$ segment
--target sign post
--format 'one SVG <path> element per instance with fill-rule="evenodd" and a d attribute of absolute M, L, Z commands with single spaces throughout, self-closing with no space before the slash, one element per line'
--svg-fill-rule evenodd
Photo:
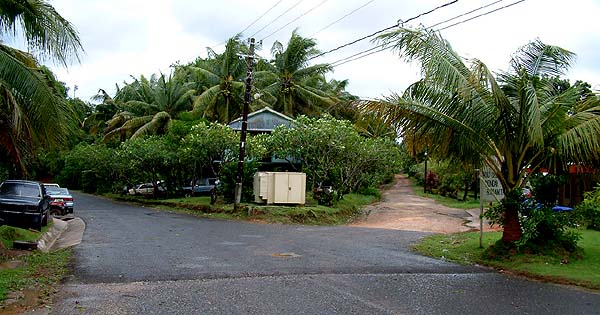
<path fill-rule="evenodd" d="M 504 194 L 502 186 L 500 181 L 490 167 L 486 166 L 483 166 L 479 173 L 480 187 L 480 230 L 479 245 L 481 249 L 483 247 L 482 243 L 483 233 L 483 216 L 484 212 L 483 201 L 491 203 L 494 202 L 498 202 L 504 198 Z"/>

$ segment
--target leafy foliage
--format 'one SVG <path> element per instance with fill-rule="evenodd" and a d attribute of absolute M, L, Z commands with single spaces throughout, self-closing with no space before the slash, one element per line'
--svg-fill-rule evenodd
<path fill-rule="evenodd" d="M 541 204 L 537 200 L 527 199 L 521 194 L 515 191 L 511 197 L 506 197 L 500 202 L 484 213 L 485 217 L 490 220 L 490 224 L 495 224 L 504 225 L 504 212 L 507 207 L 520 208 L 519 218 L 523 233 L 521 239 L 515 243 L 517 250 L 539 252 L 554 248 L 560 248 L 569 252 L 573 252 L 577 250 L 577 243 L 580 237 L 578 233 L 572 230 L 576 227 L 575 215 L 569 212 L 559 212 L 553 211 L 552 206 Z M 499 245 L 499 249 L 504 248 Z"/>
<path fill-rule="evenodd" d="M 279 42 L 275 42 L 271 50 L 274 57 L 269 73 L 261 73 L 266 76 L 265 82 L 273 81 L 262 89 L 276 98 L 275 109 L 291 117 L 301 114 L 314 116 L 321 113 L 325 108 L 334 104 L 334 99 L 330 96 L 337 95 L 341 96 L 345 85 L 333 80 L 331 87 L 331 94 L 327 94 L 317 87 L 324 79 L 323 75 L 333 70 L 329 64 L 319 64 L 308 66 L 308 59 L 320 53 L 316 48 L 316 42 L 312 39 L 301 37 L 295 30 L 291 36 L 286 48 Z"/>
<path fill-rule="evenodd" d="M 377 139 L 361 137 L 350 122 L 335 119 L 330 116 L 326 116 L 322 118 L 309 118 L 301 115 L 296 121 L 292 128 L 279 127 L 271 135 L 271 149 L 277 157 L 287 159 L 291 162 L 296 160 L 302 163 L 303 169 L 307 174 L 308 182 L 313 190 L 323 186 L 332 186 L 338 192 L 339 196 L 381 183 L 391 174 L 399 170 L 399 160 L 400 152 L 397 146 L 390 140 L 385 138 Z"/>
<path fill-rule="evenodd" d="M 585 193 L 585 198 L 583 202 L 575 207 L 575 213 L 578 223 L 589 229 L 600 231 L 600 185 L 594 191 Z"/>
<path fill-rule="evenodd" d="M 428 30 L 415 30 L 403 28 L 378 37 L 382 41 L 398 51 L 402 58 L 420 61 L 423 78 L 409 87 L 403 95 L 393 95 L 383 100 L 363 102 L 364 111 L 376 111 L 388 121 L 402 127 L 404 139 L 420 139 L 428 145 L 428 151 L 442 158 L 451 157 L 470 163 L 473 156 L 492 169 L 498 178 L 507 196 L 515 196 L 525 184 L 524 178 L 528 173 L 536 173 L 540 168 L 575 162 L 596 161 L 600 156 L 600 117 L 598 109 L 599 102 L 597 97 L 582 98 L 583 86 L 575 85 L 563 90 L 557 87 L 555 80 L 549 79 L 565 74 L 575 54 L 561 48 L 534 41 L 524 46 L 513 55 L 510 71 L 494 75 L 483 62 L 473 59 L 466 63 L 438 33 Z M 504 229 L 503 240 L 508 243 L 517 242 L 521 237 L 521 227 L 518 219 L 519 203 L 509 202 L 504 209 Z"/>
<path fill-rule="evenodd" d="M 64 90 L 60 91 L 60 86 L 46 68 L 40 66 L 34 56 L 29 53 L 0 44 L 0 145 L 3 149 L 0 153 L 0 158 L 11 161 L 12 165 L 9 169 L 13 177 L 23 176 L 27 171 L 25 157 L 34 155 L 35 149 L 61 146 L 69 132 L 75 129 L 76 123 L 74 112 L 64 98 Z M 64 65 L 73 57 L 77 58 L 78 54 L 82 49 L 76 32 L 70 23 L 57 13 L 51 5 L 42 0 L 23 1 L 19 0 L 0 1 L 0 35 L 8 37 L 16 37 L 21 30 L 30 51 L 41 57 L 47 57 Z"/>

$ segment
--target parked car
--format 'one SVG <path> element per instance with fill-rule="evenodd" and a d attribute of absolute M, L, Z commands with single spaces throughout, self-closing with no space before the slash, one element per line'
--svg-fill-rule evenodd
<path fill-rule="evenodd" d="M 133 188 L 129 189 L 128 193 L 130 194 L 128 195 L 138 195 L 149 196 L 154 194 L 154 187 L 152 183 L 143 183 L 137 185 Z M 167 192 L 166 191 L 166 190 L 159 182 L 158 186 L 158 190 L 159 194 Z"/>
<path fill-rule="evenodd" d="M 8 180 L 0 183 L 0 218 L 4 224 L 25 228 L 33 228 L 39 230 L 48 224 L 49 217 L 50 199 L 46 192 L 44 185 L 38 182 L 21 180 Z"/>
<path fill-rule="evenodd" d="M 220 182 L 217 178 L 202 178 L 195 181 L 197 182 L 192 186 L 181 187 L 185 196 L 188 197 L 192 195 L 210 195 Z"/>
<path fill-rule="evenodd" d="M 70 193 L 67 188 L 63 188 L 51 186 L 47 187 L 45 183 L 47 194 L 50 196 L 50 214 L 55 215 L 65 215 L 73 212 L 74 205 L 74 201 L 73 197 Z"/>
<path fill-rule="evenodd" d="M 44 187 L 48 188 L 49 187 L 53 187 L 60 188 L 59 184 L 53 183 L 43 183 Z"/>

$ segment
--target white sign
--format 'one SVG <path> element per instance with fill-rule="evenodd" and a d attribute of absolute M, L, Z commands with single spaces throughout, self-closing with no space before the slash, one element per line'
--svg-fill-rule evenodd
<path fill-rule="evenodd" d="M 485 165 L 482 169 L 480 176 L 480 197 L 481 201 L 492 202 L 496 202 L 501 200 L 504 198 L 504 194 L 502 186 L 499 179 L 496 176 L 492 169 Z"/>

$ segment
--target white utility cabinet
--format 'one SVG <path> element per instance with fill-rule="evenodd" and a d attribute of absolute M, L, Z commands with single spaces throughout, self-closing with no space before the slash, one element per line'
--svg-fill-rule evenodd
<path fill-rule="evenodd" d="M 254 190 L 255 202 L 259 203 L 274 204 L 305 204 L 306 184 L 306 174 L 297 172 L 257 172 L 254 176 Z"/>

